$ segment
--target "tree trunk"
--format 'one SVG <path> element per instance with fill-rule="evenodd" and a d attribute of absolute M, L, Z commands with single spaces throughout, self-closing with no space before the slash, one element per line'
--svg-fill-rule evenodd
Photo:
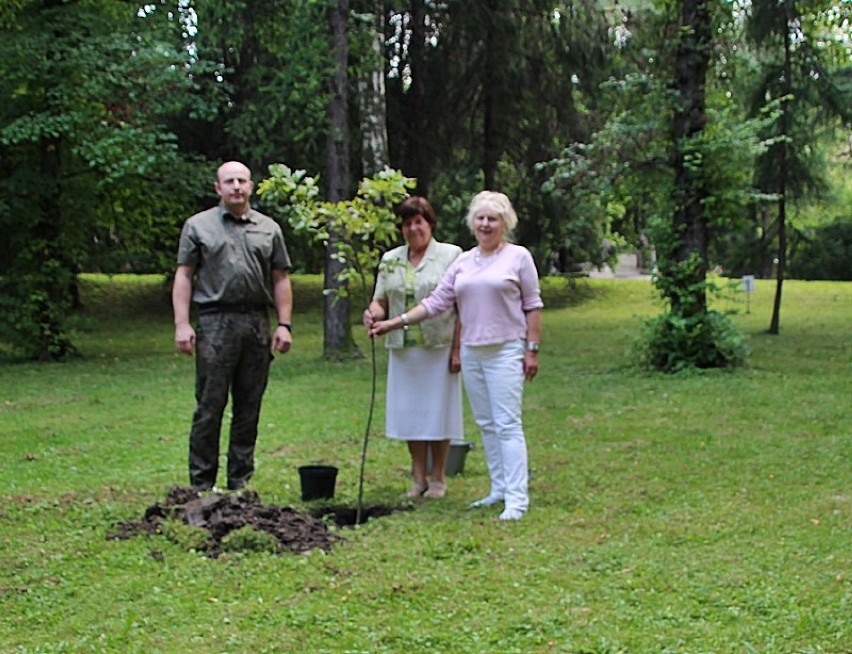
<path fill-rule="evenodd" d="M 32 317 L 38 329 L 38 359 L 45 362 L 61 360 L 74 349 L 64 330 L 63 318 L 70 303 L 70 291 L 76 283 L 61 244 L 61 189 L 60 182 L 62 141 L 57 137 L 44 136 L 40 144 L 40 163 L 41 187 L 38 191 L 37 217 L 33 226 L 34 241 L 30 244 L 34 249 L 26 259 L 29 266 L 35 266 L 30 271 L 32 278 L 37 280 L 34 288 L 29 289 L 34 313 Z M 62 57 L 62 53 L 53 48 L 46 53 L 49 67 Z M 62 4 L 57 0 L 45 0 L 43 6 L 46 11 L 56 10 Z"/>
<path fill-rule="evenodd" d="M 38 359 L 44 363 L 61 360 L 74 349 L 64 331 L 62 320 L 66 309 L 71 303 L 70 293 L 71 287 L 69 270 L 65 268 L 68 264 L 62 254 L 60 243 L 61 212 L 59 179 L 60 173 L 60 140 L 55 138 L 44 138 L 41 144 L 41 176 L 43 181 L 34 232 L 32 259 L 28 259 L 35 269 L 31 271 L 33 279 L 38 279 L 34 288 L 29 289 L 34 313 L 32 318 L 38 330 Z"/>
<path fill-rule="evenodd" d="M 673 313 L 686 316 L 697 315 L 706 312 L 706 294 L 704 284 L 707 271 L 707 231 L 701 202 L 705 195 L 700 166 L 690 159 L 692 141 L 703 129 L 706 123 L 705 102 L 705 86 L 709 57 L 708 49 L 711 36 L 711 26 L 706 0 L 683 0 L 682 37 L 676 56 L 676 81 L 680 104 L 676 110 L 674 120 L 675 164 L 675 213 L 673 219 L 673 239 L 669 254 L 677 264 L 684 264 L 697 255 L 696 265 L 679 267 L 683 272 L 677 281 L 679 291 L 669 296 Z"/>
<path fill-rule="evenodd" d="M 384 55 L 384 0 L 374 0 L 372 9 L 373 13 L 372 60 L 372 70 L 359 80 L 359 103 L 362 133 L 362 155 L 363 177 L 370 177 L 382 170 L 389 162 L 386 113 Z"/>
<path fill-rule="evenodd" d="M 338 0 L 330 11 L 330 20 L 335 68 L 329 83 L 331 100 L 328 108 L 329 128 L 327 143 L 327 167 L 326 176 L 328 200 L 336 203 L 349 198 L 349 140 L 347 111 L 348 107 L 348 80 L 347 69 L 348 59 L 347 30 L 349 7 L 349 0 Z M 343 265 L 334 259 L 338 234 L 331 233 L 327 248 L 324 275 L 324 288 L 330 290 L 325 299 L 324 314 L 324 356 L 329 359 L 338 359 L 350 356 L 354 350 L 350 321 L 350 304 L 348 298 L 341 297 L 337 291 L 343 286 L 337 279 Z"/>

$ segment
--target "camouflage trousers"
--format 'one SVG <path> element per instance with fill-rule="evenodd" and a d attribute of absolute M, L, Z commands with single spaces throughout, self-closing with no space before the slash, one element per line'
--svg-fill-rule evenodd
<path fill-rule="evenodd" d="M 271 359 L 271 338 L 267 312 L 259 310 L 245 313 L 231 312 L 218 312 L 198 316 L 196 330 L 196 407 L 193 417 L 189 440 L 189 473 L 191 486 L 202 489 L 212 488 L 216 483 L 219 462 L 220 438 L 223 417 L 230 393 L 232 402 L 229 440 L 227 456 L 227 484 L 229 489 L 236 489 L 245 485 L 254 472 L 254 453 L 262 398 L 266 388 Z"/>

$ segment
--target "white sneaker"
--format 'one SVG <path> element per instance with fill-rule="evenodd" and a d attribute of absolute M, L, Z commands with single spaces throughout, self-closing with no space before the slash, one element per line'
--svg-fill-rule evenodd
<path fill-rule="evenodd" d="M 514 520 L 519 520 L 524 516 L 525 511 L 518 509 L 510 508 L 506 508 L 499 516 L 499 520 L 505 521 Z"/>
<path fill-rule="evenodd" d="M 489 495 L 489 496 L 483 498 L 475 501 L 469 504 L 469 508 L 478 508 L 491 506 L 503 501 L 504 498 L 500 496 Z"/>

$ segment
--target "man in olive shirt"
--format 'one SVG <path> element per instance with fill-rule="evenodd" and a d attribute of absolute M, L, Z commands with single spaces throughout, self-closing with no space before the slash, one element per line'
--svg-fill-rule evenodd
<path fill-rule="evenodd" d="M 236 490 L 246 484 L 254 472 L 254 453 L 261 402 L 267 383 L 272 351 L 287 353 L 292 343 L 291 328 L 292 296 L 289 274 L 290 262 L 280 227 L 274 220 L 252 209 L 248 201 L 254 188 L 249 169 L 243 163 L 232 161 L 219 166 L 214 187 L 220 198 L 218 206 L 193 216 L 185 222 L 180 238 L 172 297 L 175 322 L 175 343 L 180 352 L 190 355 L 196 352 L 196 405 L 189 438 L 189 483 L 199 491 L 215 487 L 218 468 L 221 423 L 230 392 L 232 401 L 232 415 L 228 450 L 227 487 Z M 275 306 L 278 324 L 270 336 L 268 309 Z M 190 300 L 197 310 L 197 329 L 190 324 Z"/>

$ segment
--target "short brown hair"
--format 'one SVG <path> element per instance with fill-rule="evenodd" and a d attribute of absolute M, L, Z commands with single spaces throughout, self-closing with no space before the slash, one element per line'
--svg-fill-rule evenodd
<path fill-rule="evenodd" d="M 408 219 L 420 214 L 429 223 L 430 227 L 434 230 L 437 224 L 437 215 L 430 203 L 424 197 L 418 196 L 411 196 L 399 203 L 395 210 L 401 225 Z"/>

